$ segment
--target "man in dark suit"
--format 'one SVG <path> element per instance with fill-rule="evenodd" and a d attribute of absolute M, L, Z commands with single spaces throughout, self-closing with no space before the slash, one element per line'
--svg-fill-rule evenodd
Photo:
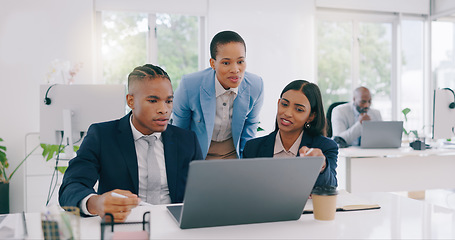
<path fill-rule="evenodd" d="M 154 204 L 179 203 L 183 200 L 189 165 L 190 161 L 203 159 L 201 150 L 195 133 L 168 124 L 173 104 L 173 92 L 170 79 L 166 72 L 157 66 L 149 64 L 136 68 L 128 77 L 128 93 L 126 97 L 128 106 L 132 109 L 130 113 L 118 120 L 91 125 L 76 157 L 70 161 L 69 166 L 65 173 L 59 192 L 59 201 L 61 206 L 80 206 L 82 215 L 98 215 L 102 217 L 108 212 L 113 214 L 115 221 L 124 221 L 131 211 L 141 200 Z M 98 180 L 98 192 L 92 188 Z M 113 196 L 112 191 L 127 197 Z"/>

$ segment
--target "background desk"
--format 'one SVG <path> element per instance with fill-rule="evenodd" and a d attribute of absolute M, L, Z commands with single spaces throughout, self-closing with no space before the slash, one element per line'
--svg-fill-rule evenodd
<path fill-rule="evenodd" d="M 306 214 L 296 221 L 255 224 L 181 230 L 174 221 L 163 205 L 151 207 L 136 207 L 130 218 L 140 217 L 143 211 L 151 210 L 151 239 L 306 239 L 314 239 L 318 238 L 329 239 L 339 238 L 348 239 L 390 239 L 405 238 L 420 239 L 455 238 L 455 210 L 431 205 L 422 201 L 414 200 L 390 193 L 364 193 L 355 195 L 372 202 L 379 203 L 382 209 L 351 212 L 337 212 L 334 221 L 318 221 L 314 219 L 312 214 Z M 100 239 L 99 217 L 81 219 L 81 239 Z M 28 230 L 31 239 L 42 238 L 39 220 L 39 214 L 35 213 L 27 214 Z"/>
<path fill-rule="evenodd" d="M 416 191 L 430 189 L 446 189 L 455 188 L 455 149 L 430 149 L 419 151 L 408 147 L 404 147 L 397 149 L 363 149 L 356 147 L 349 147 L 351 148 L 340 149 L 339 159 L 341 168 L 338 170 L 342 172 L 344 167 L 346 171 L 340 174 L 341 177 L 345 173 L 346 189 L 349 192 L 368 192 L 412 191 Z"/>

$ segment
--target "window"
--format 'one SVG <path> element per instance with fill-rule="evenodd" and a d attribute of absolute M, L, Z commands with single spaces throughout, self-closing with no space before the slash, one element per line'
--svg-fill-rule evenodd
<path fill-rule="evenodd" d="M 450 88 L 455 90 L 455 41 L 454 34 L 455 24 L 452 22 L 436 21 L 432 23 L 432 68 L 434 84 L 434 88 Z"/>
<path fill-rule="evenodd" d="M 401 111 L 406 108 L 408 108 L 412 111 L 407 115 L 407 121 L 405 121 L 404 126 L 406 130 L 418 130 L 420 137 L 425 132 L 430 132 L 430 125 L 424 126 L 424 112 L 425 106 L 424 102 L 425 98 L 424 85 L 424 38 L 424 22 L 421 20 L 403 20 L 401 26 L 401 37 L 402 41 L 401 46 L 401 60 L 400 101 L 401 106 L 397 109 Z M 401 114 L 399 119 L 405 120 L 403 114 Z"/>
<path fill-rule="evenodd" d="M 317 82 L 321 89 L 325 110 L 335 101 L 352 101 L 352 93 L 355 88 L 362 85 L 368 87 L 373 95 L 372 107 L 380 110 L 384 120 L 405 120 L 401 110 L 410 107 L 411 111 L 407 116 L 408 120 L 404 123 L 407 130 L 416 130 L 420 133 L 430 133 L 430 124 L 424 114 L 429 111 L 432 100 L 428 96 L 428 91 L 424 89 L 426 69 L 424 64 L 425 60 L 424 50 L 426 41 L 424 17 L 399 14 L 380 14 L 344 13 L 322 9 L 318 11 L 317 28 Z M 440 40 L 432 42 L 445 50 L 432 53 L 438 55 L 440 65 L 436 66 L 433 59 L 434 72 L 439 86 L 448 84 L 451 75 L 455 77 L 455 60 L 450 60 L 454 49 L 455 41 L 446 39 L 442 45 Z M 455 30 L 452 24 L 440 30 L 442 35 Z M 451 65 L 447 65 L 447 60 L 451 61 Z M 443 37 L 435 35 L 438 40 Z M 455 81 L 451 81 L 452 86 L 455 85 Z"/>
<path fill-rule="evenodd" d="M 360 22 L 352 20 L 347 21 L 329 20 L 320 19 L 317 23 L 317 37 L 318 45 L 317 49 L 318 65 L 318 84 L 321 88 L 325 109 L 332 103 L 338 101 L 352 101 L 352 91 L 359 86 L 365 86 L 370 89 L 373 97 L 373 107 L 381 110 L 381 113 L 384 119 L 392 119 L 391 96 L 391 82 L 392 74 L 391 70 L 392 48 L 392 23 Z"/>
<path fill-rule="evenodd" d="M 148 15 L 143 13 L 102 12 L 102 47 L 101 45 L 102 53 L 101 57 L 102 65 L 102 78 L 105 83 L 112 84 L 126 83 L 127 79 L 127 75 L 131 72 L 134 67 L 141 65 L 147 62 L 147 55 Z"/>
<path fill-rule="evenodd" d="M 198 70 L 199 32 L 199 20 L 197 16 L 193 16 L 161 13 L 157 14 L 153 13 L 121 12 L 101 11 L 101 54 L 102 82 L 114 84 L 127 83 L 127 75 L 131 72 L 134 67 L 148 63 L 156 64 L 163 68 L 170 76 L 173 84 L 173 88 L 176 89 L 181 78 L 184 75 Z"/>
<path fill-rule="evenodd" d="M 369 23 L 361 22 L 358 24 L 359 32 L 357 39 L 359 47 L 359 78 L 358 76 L 359 86 L 365 86 L 370 90 L 372 97 L 372 107 L 380 110 L 384 120 L 392 120 L 392 101 L 391 97 L 392 79 L 392 23 Z"/>
<path fill-rule="evenodd" d="M 320 88 L 325 108 L 326 110 L 333 102 L 344 101 L 350 101 L 352 98 L 352 64 L 352 26 L 351 22 L 346 22 L 324 21 L 322 20 L 317 22 L 317 32 L 318 46 L 317 50 L 318 78 L 318 84 Z"/>

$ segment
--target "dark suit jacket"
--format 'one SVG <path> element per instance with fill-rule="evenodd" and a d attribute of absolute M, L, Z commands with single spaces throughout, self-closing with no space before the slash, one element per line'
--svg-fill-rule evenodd
<path fill-rule="evenodd" d="M 90 127 L 85 138 L 78 151 L 76 157 L 69 162 L 69 166 L 64 175 L 63 181 L 59 191 L 59 202 L 61 206 L 79 206 L 79 202 L 88 195 L 92 193 L 97 193 L 92 189 L 98 179 L 99 182 L 97 195 L 116 189 L 128 190 L 137 195 L 139 182 L 137 158 L 134 141 L 129 121 L 130 113 L 120 119 L 108 122 L 93 124 Z M 161 135 L 163 140 L 165 161 L 168 185 L 172 203 L 178 203 L 183 201 L 189 165 L 192 160 L 199 160 L 203 159 L 201 150 L 195 133 L 191 131 L 168 125 L 166 130 Z"/>
<path fill-rule="evenodd" d="M 313 137 L 309 135 L 304 133 L 300 144 L 299 149 L 303 146 L 307 146 L 309 148 L 320 148 L 326 158 L 326 163 L 327 165 L 324 171 L 320 173 L 316 181 L 315 186 L 321 186 L 326 185 L 337 186 L 336 170 L 337 164 L 338 147 L 336 143 L 331 139 L 327 138 L 323 136 L 317 136 Z M 266 136 L 261 137 L 250 140 L 246 143 L 243 153 L 243 158 L 250 158 L 273 157 L 275 142 L 277 131 L 275 131 L 270 134 Z"/>

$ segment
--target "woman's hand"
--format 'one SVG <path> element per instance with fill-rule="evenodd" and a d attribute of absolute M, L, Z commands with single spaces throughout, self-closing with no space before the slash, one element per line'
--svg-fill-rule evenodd
<path fill-rule="evenodd" d="M 322 156 L 324 159 L 323 165 L 321 171 L 320 169 L 320 173 L 322 173 L 326 167 L 326 159 L 321 150 L 317 148 L 309 148 L 305 146 L 301 146 L 303 147 L 299 149 L 299 152 L 300 156 L 304 157 L 309 156 Z"/>

